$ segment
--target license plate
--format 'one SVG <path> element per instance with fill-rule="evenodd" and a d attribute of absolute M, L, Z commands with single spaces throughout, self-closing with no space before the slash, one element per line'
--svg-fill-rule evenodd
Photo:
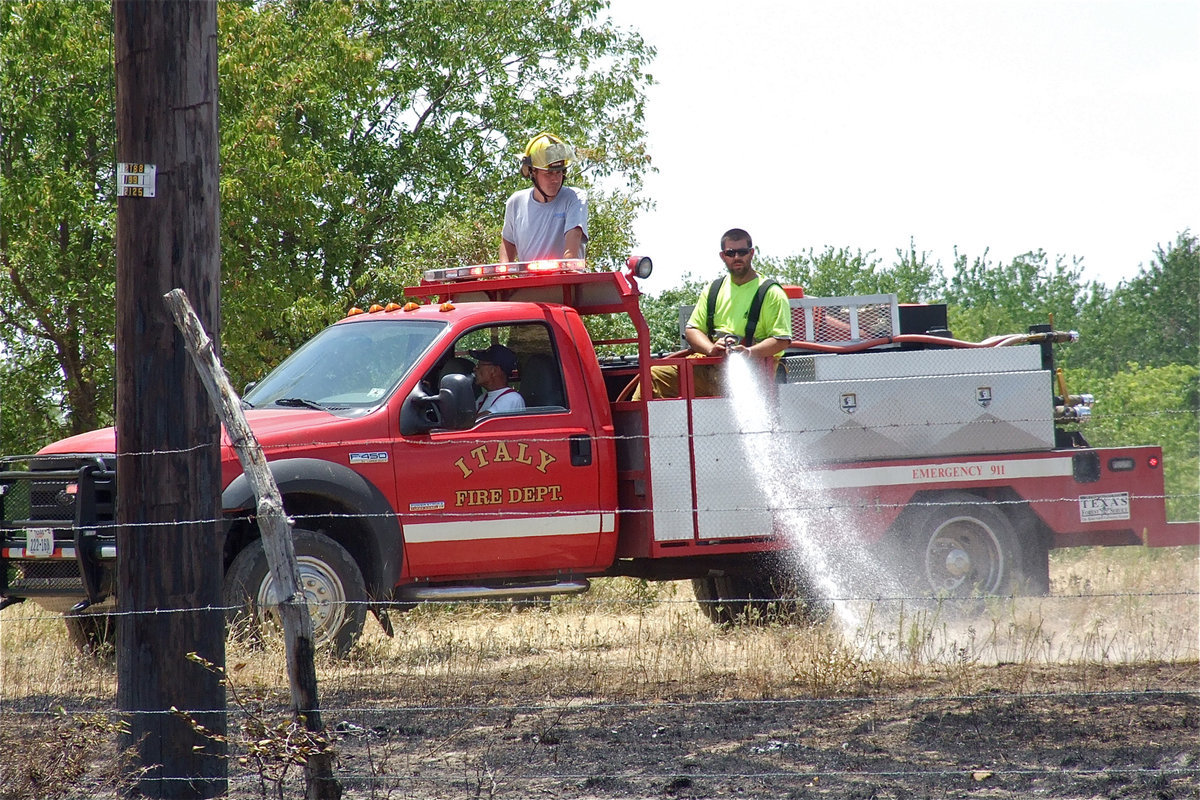
<path fill-rule="evenodd" d="M 44 558 L 53 556 L 55 548 L 53 530 L 48 528 L 34 528 L 26 530 L 26 539 L 25 554 L 27 558 Z"/>

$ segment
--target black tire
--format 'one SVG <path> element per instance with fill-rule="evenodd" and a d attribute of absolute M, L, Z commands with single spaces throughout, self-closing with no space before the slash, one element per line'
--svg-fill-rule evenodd
<path fill-rule="evenodd" d="M 1016 588 L 1019 593 L 1031 596 L 1046 596 L 1050 594 L 1049 555 L 1049 549 L 1044 540 L 1038 539 L 1031 541 L 1021 538 L 1018 542 L 1024 542 L 1021 548 L 1024 552 L 1024 561 L 1022 567 L 1022 573 Z"/>
<path fill-rule="evenodd" d="M 777 623 L 816 624 L 826 620 L 832 610 L 827 602 L 811 589 L 805 576 L 794 574 L 780 566 L 775 566 L 760 574 L 748 575 L 731 574 L 717 577 L 696 578 L 692 580 L 693 590 L 702 611 L 712 622 L 720 625 Z"/>
<path fill-rule="evenodd" d="M 1027 566 L 1037 560 L 1029 553 L 1024 553 L 1010 519 L 986 499 L 969 493 L 953 492 L 938 496 L 932 501 L 936 504 L 920 513 L 908 527 L 907 546 L 911 588 L 922 594 L 959 598 L 1000 595 L 1005 596 L 1021 591 Z"/>
<path fill-rule="evenodd" d="M 307 597 L 314 630 L 314 647 L 328 647 L 339 657 L 346 656 L 361 635 L 367 611 L 365 583 L 361 571 L 349 553 L 339 544 L 321 533 L 296 528 L 292 535 L 301 577 L 301 589 Z M 266 553 L 261 540 L 255 540 L 236 556 L 226 573 L 223 589 L 223 599 L 229 625 L 246 625 L 252 634 L 257 634 L 262 624 L 270 620 L 278 624 L 273 613 L 268 608 L 272 583 Z"/>
<path fill-rule="evenodd" d="M 729 624 L 734 616 L 727 605 L 722 602 L 722 587 L 718 587 L 717 580 L 724 580 L 713 577 L 692 578 L 693 590 L 701 611 L 710 621 L 716 624 Z"/>
<path fill-rule="evenodd" d="M 98 660 L 109 660 L 115 658 L 116 638 L 116 616 L 110 613 L 101 612 L 93 613 L 82 613 L 66 612 L 64 618 L 69 639 L 80 652 Z"/>

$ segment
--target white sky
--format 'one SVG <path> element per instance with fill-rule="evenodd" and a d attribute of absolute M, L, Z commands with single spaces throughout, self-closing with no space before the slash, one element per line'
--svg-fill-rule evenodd
<path fill-rule="evenodd" d="M 721 232 L 735 226 L 747 228 L 764 255 L 784 256 L 832 246 L 875 251 L 886 266 L 912 240 L 948 268 L 956 246 L 972 259 L 988 248 L 991 261 L 1003 263 L 1030 249 L 1083 258 L 1085 277 L 1109 284 L 1132 277 L 1186 227 L 1200 234 L 1200 0 L 997 0 L 842 1 L 838 0 L 612 0 L 610 14 L 617 27 L 636 29 L 659 52 L 650 69 L 658 83 L 647 94 L 648 147 L 657 171 L 646 180 L 646 194 L 658 206 L 636 225 L 640 254 L 653 257 L 656 274 L 642 286 L 650 292 L 676 285 L 687 271 L 704 278 L 722 269 L 716 254 Z"/>

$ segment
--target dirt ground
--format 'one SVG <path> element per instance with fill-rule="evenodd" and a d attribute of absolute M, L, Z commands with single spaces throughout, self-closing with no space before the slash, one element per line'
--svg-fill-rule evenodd
<path fill-rule="evenodd" d="M 420 697 L 344 689 L 323 696 L 324 722 L 333 735 L 344 798 L 566 798 L 572 800 L 619 798 L 1035 798 L 1200 798 L 1200 664 L 1071 667 L 1004 665 L 983 669 L 979 691 L 953 695 L 935 681 L 879 687 L 870 696 L 790 697 L 779 693 L 762 699 L 718 699 L 729 686 L 659 686 L 652 700 L 571 693 L 566 685 L 546 686 L 522 671 L 465 684 L 460 677 L 441 686 L 429 683 Z M 116 733 L 101 722 L 81 731 L 77 714 L 70 720 L 29 713 L 38 699 L 6 704 L 0 725 L 0 748 L 4 753 L 0 799 L 113 797 Z M 261 780 L 254 767 L 231 762 L 228 797 L 304 797 L 303 773 L 293 766 L 281 784 Z M 21 770 L 42 768 L 41 789 L 30 792 Z M 989 686 L 1031 685 L 1019 695 Z M 105 704 L 80 700 L 77 711 L 92 704 L 102 719 Z M 277 697 L 267 706 L 286 707 L 286 697 Z"/>
<path fill-rule="evenodd" d="M 1044 691 L 1020 695 L 988 690 L 967 696 L 939 696 L 931 685 L 889 691 L 886 697 L 796 698 L 720 701 L 682 694 L 649 702 L 579 696 L 533 701 L 525 681 L 480 686 L 475 696 L 431 692 L 419 701 L 351 691 L 325 697 L 326 723 L 334 733 L 343 798 L 727 798 L 1181 798 L 1200 798 L 1200 668 L 1191 664 L 1105 668 L 1093 675 L 1097 691 L 1062 691 L 1059 678 L 1077 686 L 1078 674 L 1057 674 L 1067 668 L 1040 668 L 1034 678 Z M 81 767 L 50 795 L 21 793 L 13 772 L 0 785 L 0 797 L 116 797 L 104 774 L 112 763 L 103 759 Z M 304 797 L 302 775 L 294 767 L 282 786 L 261 782 L 252 770 L 232 765 L 228 797 Z M 14 729 L 15 715 L 5 715 L 0 747 L 29 747 L 40 738 L 61 741 L 64 731 L 52 722 Z M 112 752 L 115 736 L 94 731 L 88 746 Z M 1004 669 L 1027 669 L 1016 665 L 992 668 L 1001 683 Z M 1166 686 L 1162 689 L 1116 689 L 1120 686 Z M 66 758 L 53 768 L 71 769 Z"/>
<path fill-rule="evenodd" d="M 497 685 L 475 706 L 466 698 L 428 698 L 430 706 L 464 702 L 463 711 L 419 710 L 397 714 L 382 710 L 397 699 L 366 694 L 328 698 L 333 706 L 379 709 L 369 714 L 343 714 L 325 721 L 339 733 L 340 765 L 347 797 L 432 798 L 494 797 L 517 798 L 960 798 L 1196 798 L 1200 792 L 1200 670 L 1194 665 L 1114 667 L 1096 675 L 1096 686 L 1160 686 L 1166 690 L 1059 691 L 1056 668 L 1040 668 L 1034 679 L 1045 690 L 1020 696 L 986 690 L 969 696 L 946 697 L 916 685 L 883 698 L 781 698 L 718 702 L 679 694 L 669 700 L 632 704 L 585 697 L 530 703 L 522 685 Z M 1064 677 L 1077 685 L 1077 670 Z"/>

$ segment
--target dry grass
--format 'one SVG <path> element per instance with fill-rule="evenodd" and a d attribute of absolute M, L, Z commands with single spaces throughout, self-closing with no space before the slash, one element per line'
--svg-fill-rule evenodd
<path fill-rule="evenodd" d="M 849 630 L 832 621 L 821 626 L 758 625 L 724 628 L 713 626 L 699 611 L 688 583 L 647 584 L 625 579 L 600 582 L 590 595 L 555 600 L 549 611 L 485 605 L 429 606 L 393 618 L 398 634 L 390 640 L 372 625 L 350 661 L 326 661 L 321 668 L 322 694 L 331 697 L 352 697 L 368 686 L 373 694 L 433 703 L 482 701 L 512 691 L 514 700 L 577 698 L 650 700 L 668 697 L 743 698 L 802 695 L 821 697 L 872 694 L 894 687 L 927 684 L 933 692 L 968 693 L 985 686 L 1018 692 L 1032 690 L 1043 666 L 1077 666 L 1077 689 L 1094 689 L 1096 665 L 1196 662 L 1200 657 L 1200 582 L 1197 547 L 1154 551 L 1137 548 L 1098 548 L 1057 552 L 1052 557 L 1053 597 L 978 602 L 962 607 L 933 603 L 859 604 L 860 626 Z M 285 686 L 283 661 L 231 644 L 230 661 L 248 664 L 238 678 L 263 688 Z M 1004 671 L 1006 685 L 995 687 L 992 666 L 1022 666 Z"/>
<path fill-rule="evenodd" d="M 1200 659 L 1200 582 L 1197 547 L 1154 550 L 1138 548 L 1093 548 L 1058 551 L 1052 555 L 1052 597 L 978 602 L 965 609 L 937 603 L 850 604 L 862 624 L 850 630 L 834 621 L 815 627 L 768 624 L 727 628 L 715 627 L 698 610 L 688 583 L 649 584 L 627 579 L 599 581 L 590 595 L 555 599 L 549 610 L 523 610 L 514 605 L 432 605 L 392 617 L 398 634 L 390 640 L 372 623 L 350 660 L 323 660 L 319 668 L 325 694 L 367 686 L 408 698 L 427 696 L 431 689 L 468 696 L 499 681 L 525 686 L 531 694 L 649 699 L 671 691 L 693 691 L 725 697 L 751 697 L 800 692 L 820 695 L 869 692 L 886 685 L 936 678 L 999 664 L 1051 665 L 1188 662 Z M 74 652 L 58 619 L 27 603 L 0 615 L 0 701 L 8 708 L 44 705 L 54 697 L 85 707 L 104 707 L 115 696 L 115 670 Z M 278 648 L 257 648 L 231 640 L 227 662 L 243 664 L 238 680 L 260 688 L 287 686 Z"/>

